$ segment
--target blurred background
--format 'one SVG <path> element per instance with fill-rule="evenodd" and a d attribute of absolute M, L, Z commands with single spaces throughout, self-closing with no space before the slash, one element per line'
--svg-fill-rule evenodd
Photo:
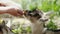
<path fill-rule="evenodd" d="M 49 16 L 51 16 L 50 19 L 51 20 L 48 25 L 47 28 L 50 28 L 51 27 L 51 29 L 55 29 L 58 28 L 59 30 L 60 26 L 60 0 L 11 0 L 21 5 L 24 11 L 25 10 L 30 10 L 35 7 L 39 8 L 37 9 L 44 11 L 42 12 L 47 12 L 51 11 L 55 13 Z M 31 34 L 32 33 L 31 30 L 30 24 L 31 25 L 29 21 L 26 20 L 28 19 L 23 19 L 22 17 L 22 20 L 18 18 L 19 19 L 13 19 L 8 22 L 11 22 L 12 24 L 11 28 L 15 28 L 16 29 L 12 30 L 15 34 L 22 34 L 20 33 L 25 34 Z M 55 28 L 52 27 L 53 25 L 54 27 Z M 19 24 L 14 24 L 17 23 Z M 27 24 L 26 25 L 26 23 L 27 23 Z M 29 24 L 29 25 L 28 26 L 28 24 Z M 54 24 L 55 24 L 55 25 L 54 26 Z M 51 25 L 52 26 L 50 26 L 50 25 Z"/>

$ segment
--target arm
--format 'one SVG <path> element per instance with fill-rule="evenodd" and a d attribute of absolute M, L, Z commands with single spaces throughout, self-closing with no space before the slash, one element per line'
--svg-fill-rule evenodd
<path fill-rule="evenodd" d="M 1 6 L 3 7 L 0 6 L 0 14 L 7 13 L 12 14 L 10 15 L 18 16 L 23 14 L 21 7 L 21 5 L 19 8 L 19 5 L 13 2 L 7 2 L 7 3 L 1 2 L 2 5 L 2 3 L 6 6 L 5 7 Z M 11 3 L 12 3 L 12 4 L 11 5 Z"/>

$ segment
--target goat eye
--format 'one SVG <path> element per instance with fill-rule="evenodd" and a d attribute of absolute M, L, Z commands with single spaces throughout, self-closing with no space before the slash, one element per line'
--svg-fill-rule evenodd
<path fill-rule="evenodd" d="M 38 16 L 38 19 L 42 17 L 43 16 Z"/>
<path fill-rule="evenodd" d="M 41 16 L 40 14 L 39 18 L 43 17 Z"/>

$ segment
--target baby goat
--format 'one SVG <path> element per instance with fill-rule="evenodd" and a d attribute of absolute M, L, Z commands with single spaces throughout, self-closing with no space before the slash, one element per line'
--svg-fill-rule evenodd
<path fill-rule="evenodd" d="M 50 12 L 46 13 L 43 13 L 43 12 L 36 9 L 32 11 L 26 10 L 24 13 L 25 17 L 29 20 L 31 21 L 32 25 L 31 24 L 32 30 L 32 34 L 43 34 L 44 28 L 44 26 L 43 26 L 45 23 L 46 22 L 49 20 L 49 16 L 51 13 Z"/>

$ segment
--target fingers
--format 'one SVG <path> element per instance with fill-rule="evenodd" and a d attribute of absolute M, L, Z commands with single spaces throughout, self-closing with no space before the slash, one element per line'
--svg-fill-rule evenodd
<path fill-rule="evenodd" d="M 17 10 L 17 13 L 21 15 L 23 15 L 23 10 Z"/>
<path fill-rule="evenodd" d="M 23 11 L 18 9 L 13 8 L 9 8 L 11 9 L 8 9 L 6 13 L 8 13 L 14 16 L 19 16 L 23 15 Z"/>
<path fill-rule="evenodd" d="M 19 16 L 23 15 L 23 11 L 14 7 L 0 7 L 0 14 L 8 13 L 14 16 Z"/>
<path fill-rule="evenodd" d="M 15 8 L 11 8 L 7 10 L 7 13 L 13 15 L 13 16 L 17 16 L 18 15 L 17 10 L 13 9 Z"/>

